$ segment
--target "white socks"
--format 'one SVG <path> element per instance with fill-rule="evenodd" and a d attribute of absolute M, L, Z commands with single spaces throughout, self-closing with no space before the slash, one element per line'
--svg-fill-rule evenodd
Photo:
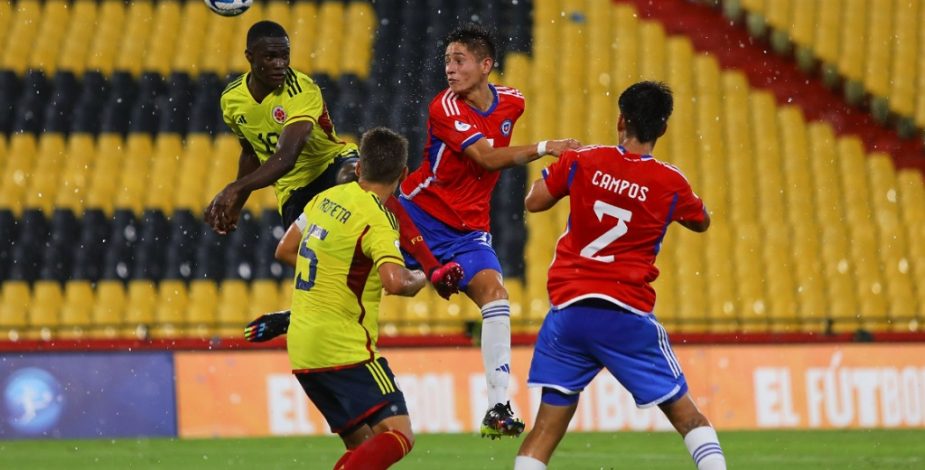
<path fill-rule="evenodd" d="M 691 430 L 684 438 L 684 442 L 696 465 L 698 470 L 726 470 L 726 464 L 724 456 L 718 441 L 718 437 L 713 427 L 703 426 Z"/>
<path fill-rule="evenodd" d="M 517 456 L 515 460 L 515 465 L 514 470 L 546 470 L 547 466 L 540 461 L 531 457 L 523 456 Z"/>
<path fill-rule="evenodd" d="M 481 350 L 488 387 L 487 391 L 489 407 L 493 407 L 496 403 L 505 403 L 509 400 L 507 394 L 510 376 L 511 346 L 510 306 L 509 300 L 503 299 L 486 303 L 481 309 L 482 318 L 481 341 Z"/>

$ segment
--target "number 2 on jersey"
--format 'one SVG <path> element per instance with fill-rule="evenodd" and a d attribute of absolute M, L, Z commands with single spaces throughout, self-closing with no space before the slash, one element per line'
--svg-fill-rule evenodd
<path fill-rule="evenodd" d="M 296 277 L 296 289 L 306 291 L 313 289 L 317 272 L 317 268 L 318 258 L 314 251 L 306 245 L 311 237 L 306 237 L 299 250 L 299 256 L 307 259 L 308 263 L 308 279 L 302 279 L 301 273 L 298 273 Z"/>
<path fill-rule="evenodd" d="M 617 225 L 607 231 L 599 237 L 592 241 L 581 250 L 580 255 L 583 257 L 602 262 L 609 263 L 614 261 L 614 255 L 609 255 L 603 256 L 597 254 L 602 250 L 627 233 L 628 229 L 627 223 L 631 221 L 632 217 L 632 212 L 612 205 L 596 199 L 593 207 L 595 214 L 600 222 L 603 220 L 604 215 L 608 215 L 617 219 Z"/>

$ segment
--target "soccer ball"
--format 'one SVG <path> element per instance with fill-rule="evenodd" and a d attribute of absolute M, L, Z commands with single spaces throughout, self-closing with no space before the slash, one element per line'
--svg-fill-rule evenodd
<path fill-rule="evenodd" d="M 206 5 L 214 12 L 223 16 L 236 16 L 245 12 L 252 4 L 254 0 L 204 0 Z"/>

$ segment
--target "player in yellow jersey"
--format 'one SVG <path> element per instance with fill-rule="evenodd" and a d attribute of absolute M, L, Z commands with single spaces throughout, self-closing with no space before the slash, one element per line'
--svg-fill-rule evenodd
<path fill-rule="evenodd" d="M 318 85 L 308 76 L 289 67 L 290 46 L 287 34 L 279 24 L 260 20 L 249 29 L 245 54 L 252 70 L 229 83 L 221 95 L 221 107 L 224 121 L 240 140 L 242 151 L 239 158 L 237 178 L 216 195 L 206 212 L 206 220 L 217 231 L 224 233 L 234 229 L 242 206 L 252 191 L 273 185 L 284 224 L 291 224 L 308 201 L 319 192 L 336 184 L 337 172 L 342 165 L 357 156 L 357 147 L 338 138 Z"/>
<path fill-rule="evenodd" d="M 224 235 L 235 229 L 241 209 L 252 191 L 271 185 L 275 190 L 283 224 L 288 227 L 299 215 L 307 202 L 323 190 L 352 179 L 357 150 L 355 145 L 341 141 L 338 137 L 319 88 L 308 76 L 289 67 L 290 47 L 288 36 L 282 25 L 269 21 L 258 21 L 248 30 L 245 54 L 252 70 L 229 83 L 221 97 L 221 105 L 224 121 L 238 137 L 242 148 L 239 158 L 237 178 L 216 195 L 205 211 L 205 219 L 215 231 Z M 399 220 L 402 247 L 421 264 L 438 293 L 445 298 L 458 291 L 458 284 L 463 274 L 458 264 L 452 261 L 441 265 L 427 247 L 414 224 L 393 196 L 383 202 L 395 212 Z M 249 341 L 266 341 L 287 331 L 289 312 L 276 312 L 260 316 L 248 325 L 245 336 Z"/>
<path fill-rule="evenodd" d="M 404 398 L 385 359 L 378 353 L 378 311 L 382 290 L 394 295 L 413 296 L 425 285 L 426 277 L 423 272 L 406 270 L 400 250 L 397 219 L 381 202 L 392 195 L 401 179 L 407 175 L 407 140 L 387 128 L 376 128 L 364 133 L 360 146 L 360 156 L 356 171 L 360 180 L 333 187 L 320 193 L 305 206 L 303 214 L 291 225 L 277 247 L 276 258 L 296 266 L 287 347 L 292 370 L 308 396 L 321 412 L 334 432 L 342 437 L 347 450 L 334 469 L 386 469 L 409 452 L 414 440 Z"/>

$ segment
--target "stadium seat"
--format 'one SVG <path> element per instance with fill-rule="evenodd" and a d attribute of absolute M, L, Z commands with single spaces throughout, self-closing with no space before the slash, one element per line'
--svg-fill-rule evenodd
<path fill-rule="evenodd" d="M 142 71 L 147 48 L 154 29 L 154 7 L 150 1 L 135 1 L 128 5 L 123 22 L 125 26 L 124 32 L 119 32 L 116 40 L 121 42 L 121 47 L 117 56 L 114 69 L 128 72 L 137 77 Z"/>
<path fill-rule="evenodd" d="M 165 264 L 164 254 L 169 246 L 170 226 L 163 212 L 149 209 L 144 211 L 141 220 L 140 235 L 137 242 L 133 248 L 133 269 L 132 278 L 137 279 L 147 279 L 158 281 L 164 278 Z"/>
<path fill-rule="evenodd" d="M 60 169 L 64 165 L 66 144 L 63 134 L 45 133 L 40 136 L 38 152 L 29 187 L 26 191 L 25 207 L 40 209 L 47 214 L 51 213 L 54 206 L 54 202 L 59 186 L 59 177 Z"/>
<path fill-rule="evenodd" d="M 60 188 L 54 200 L 54 206 L 66 208 L 75 213 L 79 213 L 83 211 L 88 192 L 90 172 L 90 168 L 94 164 L 95 154 L 94 136 L 84 133 L 70 134 L 68 139 L 66 153 L 67 157 L 63 163 L 62 173 L 60 179 Z"/>
<path fill-rule="evenodd" d="M 6 45 L 7 34 L 11 28 L 11 21 L 14 17 L 12 2 L 2 2 L 0 5 L 0 45 Z M 1 66 L 6 64 L 0 64 Z"/>
<path fill-rule="evenodd" d="M 709 322 L 708 330 L 712 332 L 730 332 L 738 329 L 738 324 L 733 267 L 727 260 L 734 259 L 732 230 L 724 223 L 710 229 L 705 236 L 705 281 L 707 289 L 707 315 Z M 657 304 L 661 303 L 662 293 L 657 291 Z"/>
<path fill-rule="evenodd" d="M 98 8 L 96 2 L 73 2 L 71 16 L 64 34 L 58 54 L 58 61 L 59 69 L 69 71 L 79 75 L 83 73 L 86 68 L 88 52 L 87 44 L 91 43 L 96 25 Z"/>
<path fill-rule="evenodd" d="M 331 77 L 339 77 L 341 70 L 341 49 L 344 44 L 344 35 L 346 30 L 344 10 L 344 4 L 338 1 L 324 0 L 319 6 L 318 38 L 324 39 L 315 43 L 312 74 L 325 74 Z"/>
<path fill-rule="evenodd" d="M 291 31 L 291 23 L 290 2 L 275 0 L 264 2 L 264 7 L 263 17 L 279 24 L 287 31 Z"/>
<path fill-rule="evenodd" d="M 179 178 L 178 174 L 183 148 L 180 135 L 169 133 L 159 133 L 156 138 L 154 146 L 153 159 L 151 163 L 151 174 L 157 176 L 148 183 L 144 192 L 144 207 L 148 209 L 157 209 L 168 215 L 172 213 L 173 209 L 174 189 Z"/>
<path fill-rule="evenodd" d="M 41 16 L 41 21 L 35 42 L 31 44 L 31 56 L 29 62 L 29 68 L 35 70 L 44 70 L 50 74 L 57 70 L 59 49 L 70 18 L 70 7 L 69 2 L 62 0 L 45 0 Z"/>
<path fill-rule="evenodd" d="M 751 260 L 747 263 L 734 263 L 738 300 L 739 304 L 737 309 L 740 315 L 741 331 L 746 332 L 767 332 L 768 313 L 768 301 L 765 291 L 765 281 L 764 277 L 766 272 L 764 264 L 762 231 L 757 224 L 742 224 L 737 227 L 733 259 L 742 260 Z"/>
<path fill-rule="evenodd" d="M 208 173 L 213 160 L 222 162 L 221 168 L 227 167 L 231 169 L 226 184 L 232 180 L 236 171 L 231 155 L 227 152 L 232 151 L 229 144 L 236 146 L 236 154 L 240 154 L 240 146 L 233 135 L 227 134 L 219 136 L 216 140 L 216 148 L 213 154 L 212 139 L 207 134 L 189 134 L 186 140 L 183 154 L 180 160 L 180 165 L 177 189 L 174 193 L 174 208 L 183 209 L 199 214 L 221 187 L 214 192 L 209 192 L 210 188 L 214 187 L 211 181 L 215 178 L 214 173 Z M 213 166 L 220 166 L 217 162 Z"/>
<path fill-rule="evenodd" d="M 28 325 L 28 318 L 27 314 L 32 302 L 32 295 L 30 286 L 27 282 L 21 281 L 11 281 L 7 280 L 0 285 L 0 321 L 0 326 L 5 333 L 4 340 L 10 340 L 25 339 Z"/>
<path fill-rule="evenodd" d="M 189 305 L 189 297 L 186 284 L 179 280 L 163 280 L 158 284 L 151 333 L 152 338 L 175 338 L 180 337 L 187 333 L 187 312 Z"/>
<path fill-rule="evenodd" d="M 207 55 L 203 53 L 203 46 L 208 35 L 203 32 L 208 31 L 214 17 L 207 9 L 203 9 L 197 2 L 184 2 L 180 16 L 177 34 L 177 48 L 171 54 L 169 72 L 181 72 L 193 76 L 200 72 L 200 65 Z"/>
<path fill-rule="evenodd" d="M 171 0 L 156 2 L 154 9 L 154 19 L 150 36 L 144 53 L 143 72 L 154 71 L 165 77 L 170 72 L 176 50 L 177 40 L 180 30 L 180 24 L 181 8 L 178 1 Z"/>
<path fill-rule="evenodd" d="M 117 179 L 115 175 L 120 175 L 123 161 L 124 143 L 120 135 L 105 132 L 98 137 L 97 142 L 96 156 L 90 178 L 90 185 L 88 191 L 86 207 L 90 209 L 99 209 L 109 214 L 113 212 L 116 195 Z"/>
<path fill-rule="evenodd" d="M 431 288 L 425 287 L 416 296 L 409 298 L 406 303 L 406 322 L 401 326 L 399 330 L 401 334 L 411 335 L 422 334 L 429 334 L 432 329 L 433 313 L 438 306 L 437 302 L 442 301 Z"/>
<path fill-rule="evenodd" d="M 279 286 L 278 281 L 271 279 L 260 279 L 252 282 L 250 288 L 250 301 L 247 313 L 251 316 L 255 317 L 261 314 L 280 310 L 287 307 L 281 303 L 279 296 Z"/>
<path fill-rule="evenodd" d="M 894 2 L 887 1 L 885 2 L 878 2 L 876 6 L 868 3 L 869 7 L 866 11 L 866 46 L 863 74 L 864 84 L 868 92 L 880 97 L 888 97 L 892 76 L 890 72 L 891 56 L 893 49 L 895 29 L 893 23 L 893 14 Z"/>
<path fill-rule="evenodd" d="M 795 268 L 793 272 L 796 291 L 798 314 L 801 330 L 806 332 L 823 333 L 826 327 L 825 319 L 828 314 L 828 307 L 826 301 L 827 282 L 824 273 L 824 263 L 821 256 L 820 233 L 818 226 L 811 224 L 793 225 L 792 244 L 792 255 Z"/>
<path fill-rule="evenodd" d="M 794 264 L 791 257 L 791 235 L 783 225 L 765 227 L 765 240 L 763 247 L 768 297 L 768 315 L 771 332 L 794 332 L 799 330 L 798 315 L 798 309 L 794 276 Z"/>
<path fill-rule="evenodd" d="M 10 136 L 10 141 L 8 153 L 0 182 L 0 207 L 10 209 L 18 215 L 23 209 L 23 197 L 29 181 L 28 176 L 32 170 L 37 153 L 37 142 L 33 134 L 17 133 Z"/>
<path fill-rule="evenodd" d="M 92 311 L 94 307 L 95 297 L 94 290 L 89 281 L 69 281 L 65 284 L 63 304 L 61 308 L 60 329 L 59 337 L 67 339 L 78 339 L 89 335 L 92 324 Z"/>
<path fill-rule="evenodd" d="M 681 232 L 672 241 L 676 259 L 677 278 L 683 280 L 678 287 L 677 297 L 684 300 L 678 304 L 678 331 L 685 332 L 702 332 L 707 326 L 707 312 L 710 307 L 707 298 L 707 289 L 705 247 L 705 242 L 700 234 Z"/>
<path fill-rule="evenodd" d="M 158 302 L 159 298 L 156 286 L 151 280 L 131 280 L 128 284 L 126 305 L 124 321 L 120 322 L 124 325 L 120 332 L 120 336 L 128 338 L 145 339 L 152 337 L 156 324 L 155 310 L 159 308 Z"/>
<path fill-rule="evenodd" d="M 925 187 L 923 184 L 922 175 L 918 171 L 905 169 L 898 172 L 897 179 L 897 183 L 899 191 L 898 197 L 902 218 L 908 226 L 925 225 Z"/>
<path fill-rule="evenodd" d="M 304 73 L 310 73 L 312 70 L 312 53 L 315 49 L 316 36 L 318 29 L 317 25 L 318 17 L 317 5 L 313 2 L 297 2 L 291 6 L 292 19 L 291 20 L 291 29 L 287 30 L 290 35 L 291 42 L 298 45 L 298 49 L 292 51 L 291 58 L 291 67 Z"/>
<path fill-rule="evenodd" d="M 104 240 L 108 239 L 112 232 L 106 215 L 100 209 L 87 209 L 81 219 L 81 225 L 78 245 L 75 250 L 71 279 L 97 281 L 103 276 L 103 262 L 105 251 Z"/>
<path fill-rule="evenodd" d="M 57 281 L 48 281 L 42 280 L 33 284 L 33 298 L 28 311 L 30 331 L 26 336 L 35 339 L 49 340 L 57 336 L 56 331 L 60 323 L 60 314 L 63 303 L 61 284 Z"/>
<path fill-rule="evenodd" d="M 615 40 L 615 46 L 612 51 L 613 79 L 613 90 L 622 90 L 639 80 L 640 76 L 639 70 L 642 52 L 639 48 L 638 42 L 640 24 L 636 19 L 636 12 L 630 4 L 617 4 L 612 8 Z"/>
<path fill-rule="evenodd" d="M 90 333 L 91 337 L 111 339 L 123 336 L 121 329 L 124 321 L 126 310 L 126 291 L 122 281 L 105 280 L 97 283 L 96 298 L 91 314 L 93 326 Z"/>
<path fill-rule="evenodd" d="M 99 6 L 98 21 L 94 26 L 95 34 L 92 40 L 82 46 L 86 47 L 89 43 L 89 53 L 87 57 L 87 68 L 108 75 L 113 71 L 122 41 L 121 36 L 124 32 L 126 13 L 126 5 L 122 2 L 101 2 Z"/>
<path fill-rule="evenodd" d="M 397 336 L 403 327 L 406 320 L 406 313 L 409 301 L 407 297 L 392 295 L 383 295 L 379 307 L 379 325 L 380 337 L 385 336 Z"/>
<path fill-rule="evenodd" d="M 666 49 L 665 45 L 666 37 L 664 29 L 660 23 L 653 21 L 639 21 L 639 42 L 640 46 L 639 55 L 639 79 L 646 80 L 653 80 L 666 76 Z"/>
<path fill-rule="evenodd" d="M 843 206 L 840 181 L 841 177 L 838 172 L 837 157 L 835 146 L 835 138 L 832 128 L 827 124 L 817 122 L 808 124 L 809 153 L 815 158 L 809 159 L 809 166 L 813 176 L 813 194 L 816 219 L 820 226 L 836 226 L 841 224 L 843 219 Z"/>
<path fill-rule="evenodd" d="M 242 333 L 245 324 L 263 312 L 254 312 L 250 310 L 250 295 L 246 282 L 239 280 L 226 280 L 221 283 L 219 291 L 216 315 L 218 326 L 217 333 L 224 337 L 239 337 Z"/>
<path fill-rule="evenodd" d="M 5 49 L 2 58 L 2 68 L 12 70 L 21 75 L 25 72 L 29 64 L 29 56 L 39 31 L 43 12 L 42 3 L 37 0 L 22 0 L 16 2 L 15 12 L 12 16 L 11 26 L 6 35 L 7 40 Z"/>

